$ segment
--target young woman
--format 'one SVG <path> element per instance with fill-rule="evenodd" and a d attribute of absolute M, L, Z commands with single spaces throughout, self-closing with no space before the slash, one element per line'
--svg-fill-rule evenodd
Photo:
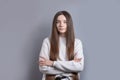
<path fill-rule="evenodd" d="M 84 66 L 84 61 L 83 50 L 81 40 L 75 38 L 74 32 L 72 19 L 70 14 L 66 11 L 58 11 L 54 17 L 53 21 L 52 28 L 51 36 L 44 39 L 43 42 L 40 53 L 39 58 L 39 68 L 41 72 L 42 74 L 43 72 L 43 76 L 42 80 L 80 80 L 80 72 L 83 70 Z"/>

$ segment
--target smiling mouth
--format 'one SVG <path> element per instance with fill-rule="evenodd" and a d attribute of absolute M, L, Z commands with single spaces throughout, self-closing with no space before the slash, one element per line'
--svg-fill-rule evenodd
<path fill-rule="evenodd" d="M 64 30 L 64 28 L 59 28 L 59 30 Z"/>

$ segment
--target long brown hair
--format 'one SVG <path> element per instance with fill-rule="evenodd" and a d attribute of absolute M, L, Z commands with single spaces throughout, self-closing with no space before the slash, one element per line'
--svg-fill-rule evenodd
<path fill-rule="evenodd" d="M 70 14 L 66 11 L 60 11 L 56 13 L 53 20 L 52 26 L 52 30 L 50 40 L 50 60 L 54 61 L 58 60 L 56 59 L 59 58 L 59 32 L 58 32 L 56 24 L 58 16 L 63 15 L 66 17 L 67 23 L 67 30 L 65 34 L 66 40 L 66 45 L 67 59 L 69 60 L 73 60 L 74 58 L 74 44 L 75 38 L 73 24 L 72 18 Z M 73 80 L 78 80 L 78 73 L 73 73 Z M 47 80 L 52 80 L 54 80 L 52 78 L 50 79 Z M 47 78 L 49 77 L 46 77 L 46 80 L 48 79 Z"/>
<path fill-rule="evenodd" d="M 74 34 L 73 23 L 71 15 L 66 11 L 60 11 L 56 13 L 53 20 L 52 26 L 52 30 L 50 40 L 51 47 L 50 50 L 50 60 L 54 61 L 58 59 L 56 58 L 59 58 L 59 32 L 58 32 L 56 24 L 58 16 L 60 15 L 64 15 L 66 17 L 67 23 L 67 30 L 65 35 L 66 37 L 66 48 L 67 56 L 68 60 L 73 60 L 74 58 L 74 42 L 75 38 Z"/>

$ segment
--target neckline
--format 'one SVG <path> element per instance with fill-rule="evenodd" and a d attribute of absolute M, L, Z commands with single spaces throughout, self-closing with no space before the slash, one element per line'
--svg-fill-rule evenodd
<path fill-rule="evenodd" d="M 64 39 L 67 38 L 63 36 L 60 36 L 58 37 Z"/>

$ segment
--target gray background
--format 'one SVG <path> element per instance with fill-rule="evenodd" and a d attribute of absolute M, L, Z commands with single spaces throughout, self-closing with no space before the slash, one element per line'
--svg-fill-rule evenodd
<path fill-rule="evenodd" d="M 50 35 L 52 22 L 53 17 L 57 11 L 63 10 L 67 10 L 71 14 L 73 19 L 76 37 L 80 38 L 82 40 L 83 44 L 85 60 L 85 68 L 83 72 L 81 72 L 81 80 L 120 80 L 120 75 L 119 77 L 120 69 L 120 61 L 119 63 L 120 59 L 120 36 L 119 38 L 120 30 L 120 0 L 0 0 L 0 80 L 41 80 L 41 73 L 39 72 L 38 65 L 38 59 L 40 48 L 41 48 L 42 40 L 46 37 Z"/>

